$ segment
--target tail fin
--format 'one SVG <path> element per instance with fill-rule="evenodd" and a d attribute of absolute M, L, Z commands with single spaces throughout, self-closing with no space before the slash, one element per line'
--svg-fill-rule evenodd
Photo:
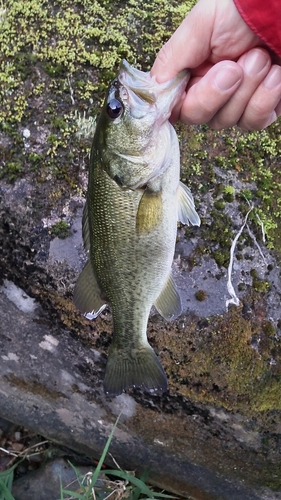
<path fill-rule="evenodd" d="M 109 354 L 104 382 L 104 390 L 106 394 L 114 396 L 121 394 L 124 390 L 137 387 L 154 394 L 161 394 L 167 390 L 168 383 L 165 373 L 153 349 L 148 345 L 142 345 L 137 348 L 126 351 L 112 347 Z"/>

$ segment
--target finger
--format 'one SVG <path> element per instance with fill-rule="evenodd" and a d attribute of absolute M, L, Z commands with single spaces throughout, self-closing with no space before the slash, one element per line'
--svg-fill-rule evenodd
<path fill-rule="evenodd" d="M 243 78 L 243 70 L 237 63 L 229 61 L 221 61 L 214 66 L 201 78 L 196 83 L 192 82 L 192 85 L 189 89 L 181 108 L 180 119 L 187 124 L 199 124 L 208 123 L 214 116 L 230 98 L 237 89 L 241 83 Z"/>
<path fill-rule="evenodd" d="M 243 20 L 238 11 L 234 2 L 228 2 L 220 0 L 199 0 L 169 40 L 160 50 L 151 70 L 151 75 L 155 76 L 159 83 L 169 80 L 185 68 L 191 69 L 196 68 L 205 61 L 209 60 L 213 64 L 226 59 L 235 60 L 247 50 L 263 43 L 252 31 Z"/>
<path fill-rule="evenodd" d="M 240 57 L 240 59 L 236 62 L 241 66 L 244 71 L 243 80 L 241 84 L 233 95 L 211 120 L 208 124 L 213 128 L 218 129 L 224 128 L 232 126 L 238 122 L 243 114 L 250 100 L 258 86 L 263 80 L 269 71 L 271 66 L 271 60 L 270 56 L 266 50 L 259 48 L 251 50 Z"/>
<path fill-rule="evenodd" d="M 281 113 L 281 67 L 277 65 L 273 65 L 263 81 L 258 87 L 249 102 L 238 124 L 242 129 L 251 130 L 263 129 L 272 123 Z"/>
<path fill-rule="evenodd" d="M 209 57 L 211 52 L 210 41 L 213 28 L 213 19 L 215 14 L 214 1 L 212 0 L 205 2 L 201 0 L 190 12 L 169 40 L 160 50 L 151 70 L 151 76 L 155 76 L 159 83 L 167 81 L 175 76 L 182 70 L 186 68 L 193 68 L 198 66 Z M 206 8 L 202 9 L 202 3 L 206 3 Z"/>

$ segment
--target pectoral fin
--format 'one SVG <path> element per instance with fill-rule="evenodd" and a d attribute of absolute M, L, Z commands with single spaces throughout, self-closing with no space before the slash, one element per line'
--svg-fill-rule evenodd
<path fill-rule="evenodd" d="M 182 310 L 181 300 L 178 292 L 175 286 L 175 284 L 171 274 L 170 274 L 160 294 L 154 304 L 158 312 L 167 320 L 171 320 L 180 315 Z"/>
<path fill-rule="evenodd" d="M 163 214 L 162 195 L 161 191 L 154 192 L 147 188 L 144 192 L 139 204 L 136 220 L 136 228 L 138 233 L 148 232 L 155 228 L 161 221 Z"/>
<path fill-rule="evenodd" d="M 73 300 L 76 307 L 85 315 L 89 314 L 90 319 L 96 318 L 106 306 L 105 301 L 101 297 L 101 293 L 93 270 L 90 261 L 88 261 L 85 266 L 77 280 L 74 291 Z"/>
<path fill-rule="evenodd" d="M 178 211 L 178 220 L 184 224 L 189 224 L 200 226 L 200 219 L 195 209 L 193 196 L 192 195 L 190 189 L 181 182 L 180 182 L 177 190 L 178 206 L 179 206 Z"/>

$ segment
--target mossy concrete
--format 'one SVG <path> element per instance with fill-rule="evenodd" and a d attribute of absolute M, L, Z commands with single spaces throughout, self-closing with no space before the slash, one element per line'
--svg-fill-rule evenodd
<path fill-rule="evenodd" d="M 238 260 L 233 282 L 235 287 L 243 278 L 245 286 L 239 293 L 240 305 L 224 310 L 227 294 L 225 269 L 219 267 L 212 257 L 203 253 L 204 241 L 193 231 L 188 238 L 185 228 L 179 229 L 173 271 L 183 300 L 184 312 L 176 321 L 169 324 L 152 311 L 148 327 L 149 341 L 158 354 L 169 379 L 169 391 L 160 398 L 136 391 L 111 399 L 104 396 L 102 386 L 107 354 L 112 332 L 111 312 L 105 311 L 93 322 L 87 321 L 75 308 L 72 301 L 73 287 L 85 260 L 82 244 L 81 225 L 83 198 L 75 196 L 54 208 L 51 201 L 43 206 L 39 186 L 25 178 L 9 184 L 2 181 L 0 200 L 1 280 L 1 324 L 0 413 L 3 417 L 31 428 L 49 438 L 91 456 L 98 456 L 118 412 L 123 408 L 125 415 L 111 451 L 123 467 L 131 466 L 141 472 L 144 462 L 151 467 L 151 482 L 196 500 L 222 498 L 265 499 L 281 488 L 280 468 L 281 458 L 279 445 L 281 422 L 280 399 L 280 375 L 279 308 L 275 305 L 281 291 L 273 253 L 263 247 L 264 257 L 272 264 L 258 267 L 261 257 L 257 248 L 242 245 L 239 252 L 252 252 L 252 259 Z M 50 229 L 58 217 L 68 222 L 70 235 L 61 241 Z M 270 281 L 270 291 L 255 290 L 251 284 L 258 277 Z M 29 300 L 25 293 L 35 299 L 35 311 L 19 312 L 20 302 Z M 13 282 L 23 290 L 10 303 L 9 282 Z M 197 300 L 197 290 L 206 293 L 205 301 Z"/>
<path fill-rule="evenodd" d="M 111 453 L 123 468 L 136 470 L 140 475 L 149 465 L 151 482 L 170 491 L 199 500 L 210 500 L 218 498 L 252 500 L 265 499 L 270 489 L 262 487 L 268 482 L 277 488 L 279 471 L 275 452 L 269 450 L 273 432 L 265 434 L 259 424 L 236 413 L 226 411 L 210 405 L 195 404 L 173 391 L 161 397 L 146 396 L 138 392 L 123 395 L 110 399 L 103 394 L 101 380 L 104 371 L 106 359 L 104 355 L 74 338 L 63 328 L 49 324 L 39 305 L 35 303 L 34 311 L 22 312 L 1 291 L 0 296 L 1 324 L 0 407 L 1 416 L 35 431 L 58 443 L 95 458 L 100 455 L 117 415 L 123 410 L 111 447 Z M 262 442 L 266 437 L 267 445 Z"/>

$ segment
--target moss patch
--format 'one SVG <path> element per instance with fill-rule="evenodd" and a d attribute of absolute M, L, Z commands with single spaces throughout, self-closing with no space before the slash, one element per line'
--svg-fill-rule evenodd
<path fill-rule="evenodd" d="M 249 217 L 252 230 L 256 235 L 261 233 L 261 223 L 266 235 L 268 247 L 281 253 L 281 200 L 280 196 L 281 182 L 279 153 L 281 145 L 281 121 L 278 120 L 264 131 L 244 132 L 234 128 L 222 131 L 216 132 L 205 126 L 199 127 L 189 127 L 179 126 L 180 139 L 182 150 L 182 177 L 191 188 L 199 203 L 207 191 L 218 197 L 214 201 L 214 208 L 219 212 L 224 213 L 224 202 L 231 203 L 236 199 L 240 200 L 240 210 L 243 218 L 251 206 L 255 207 Z M 216 213 L 212 213 L 212 225 L 214 229 L 219 222 Z M 217 167 L 224 172 L 225 179 L 221 185 L 221 178 L 217 174 Z M 238 189 L 232 185 L 232 179 L 236 179 L 241 184 Z M 220 257 L 220 266 L 224 259 Z M 208 244 L 208 236 L 204 234 L 206 239 Z M 231 222 L 229 226 L 231 231 Z"/>
<path fill-rule="evenodd" d="M 169 377 L 169 384 L 172 389 L 194 401 L 201 401 L 208 404 L 219 404 L 229 410 L 237 411 L 251 415 L 261 412 L 281 409 L 281 389 L 280 366 L 281 345 L 275 334 L 274 324 L 265 319 L 265 305 L 255 292 L 248 298 L 247 308 L 252 308 L 251 315 L 243 314 L 243 309 L 234 307 L 224 316 L 217 316 L 198 323 L 196 318 L 185 318 L 167 331 L 161 332 L 162 360 Z"/>
<path fill-rule="evenodd" d="M 12 0 L 0 10 L 0 176 L 11 182 L 35 171 L 35 180 L 46 185 L 46 197 L 52 199 L 53 186 L 49 180 L 55 180 L 61 186 L 61 192 L 68 196 L 79 189 L 79 172 L 85 168 L 93 134 L 84 137 L 79 133 L 82 117 L 91 124 L 98 113 L 108 84 L 115 75 L 122 57 L 145 70 L 150 68 L 158 50 L 194 4 L 195 0 L 178 3 L 174 1 L 160 0 L 139 3 L 133 0 L 127 2 L 59 0 L 32 0 L 20 1 Z M 23 131 L 27 127 L 30 133 L 28 139 L 23 138 Z M 11 143 L 6 147 L 7 139 Z"/>

